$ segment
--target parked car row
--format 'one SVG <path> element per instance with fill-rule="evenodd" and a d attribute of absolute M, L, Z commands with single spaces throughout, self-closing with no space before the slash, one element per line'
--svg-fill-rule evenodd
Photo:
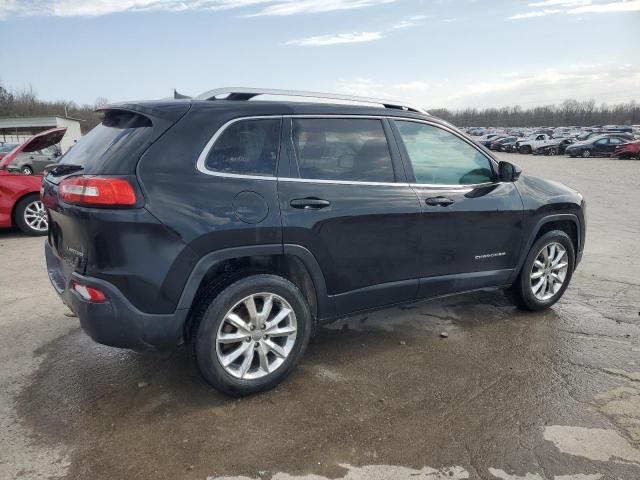
<path fill-rule="evenodd" d="M 638 158 L 638 143 L 640 139 L 640 131 L 632 127 L 625 128 L 609 126 L 605 128 L 588 127 L 581 129 L 577 127 L 562 127 L 554 129 L 543 127 L 536 129 L 517 129 L 495 130 L 475 137 L 480 144 L 494 151 L 514 153 L 541 155 L 560 155 L 565 154 L 572 157 L 611 156 L 623 159 L 633 159 Z M 471 134 L 478 133 L 483 130 L 467 128 L 467 132 Z"/>

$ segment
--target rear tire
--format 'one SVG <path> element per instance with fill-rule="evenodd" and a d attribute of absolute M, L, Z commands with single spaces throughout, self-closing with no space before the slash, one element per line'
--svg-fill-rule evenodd
<path fill-rule="evenodd" d="M 44 207 L 38 194 L 29 194 L 21 199 L 16 205 L 14 211 L 14 221 L 18 228 L 24 233 L 31 236 L 39 236 L 46 235 L 48 230 L 48 218 Z"/>
<path fill-rule="evenodd" d="M 30 166 L 26 165 L 21 168 L 21 174 L 26 175 L 33 175 L 33 170 Z"/>
<path fill-rule="evenodd" d="M 526 258 L 516 282 L 508 290 L 508 295 L 519 307 L 532 311 L 539 311 L 550 307 L 562 297 L 571 280 L 575 264 L 575 249 L 571 239 L 566 232 L 559 230 L 553 230 L 542 235 L 532 246 Z M 548 265 L 546 265 L 544 251 L 550 260 Z M 548 254 L 553 251 L 553 256 Z"/>
<path fill-rule="evenodd" d="M 307 346 L 313 325 L 310 309 L 302 293 L 293 283 L 279 276 L 267 274 L 246 276 L 216 293 L 211 293 L 202 300 L 202 309 L 196 315 L 194 326 L 195 335 L 193 345 L 198 368 L 205 380 L 217 390 L 231 396 L 245 396 L 273 388 L 285 379 L 293 370 L 300 360 Z"/>

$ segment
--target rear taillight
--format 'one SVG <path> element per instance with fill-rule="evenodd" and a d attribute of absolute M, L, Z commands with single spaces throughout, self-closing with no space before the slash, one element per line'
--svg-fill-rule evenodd
<path fill-rule="evenodd" d="M 102 303 L 106 301 L 106 296 L 99 288 L 91 287 L 81 284 L 74 280 L 72 280 L 71 285 L 72 290 L 79 294 L 81 298 L 88 302 L 97 303 Z"/>
<path fill-rule="evenodd" d="M 76 176 L 63 180 L 59 185 L 59 193 L 62 200 L 68 203 L 93 206 L 132 206 L 136 204 L 136 196 L 134 188 L 127 179 L 112 177 L 84 176 Z"/>

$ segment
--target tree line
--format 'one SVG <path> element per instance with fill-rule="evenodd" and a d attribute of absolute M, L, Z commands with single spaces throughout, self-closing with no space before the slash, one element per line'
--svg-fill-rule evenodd
<path fill-rule="evenodd" d="M 498 108 L 469 108 L 457 110 L 439 109 L 431 109 L 430 113 L 458 126 L 532 127 L 537 126 L 556 126 L 629 125 L 640 124 L 640 104 L 633 102 L 612 105 L 602 104 L 597 106 L 595 100 L 581 101 L 567 100 L 558 105 L 550 105 L 527 108 L 517 106 Z M 35 91 L 31 88 L 15 91 L 7 89 L 0 84 L 0 117 L 57 116 L 64 116 L 80 119 L 82 132 L 86 133 L 101 121 L 95 109 L 109 102 L 106 98 L 98 97 L 93 104 L 78 104 L 72 101 L 45 101 L 38 99 Z"/>
<path fill-rule="evenodd" d="M 634 100 L 628 103 L 609 105 L 605 104 L 597 105 L 595 100 L 582 101 L 572 100 L 566 100 L 558 105 L 539 106 L 525 109 L 518 105 L 510 107 L 481 109 L 475 108 L 469 108 L 451 111 L 446 109 L 437 109 L 429 110 L 430 113 L 458 126 L 501 127 L 570 126 L 619 125 L 635 125 L 640 124 L 640 105 Z"/>
<path fill-rule="evenodd" d="M 72 101 L 46 101 L 38 99 L 36 92 L 31 87 L 21 90 L 9 90 L 0 84 L 0 117 L 22 117 L 45 116 L 57 116 L 74 118 L 80 120 L 81 129 L 84 134 L 97 125 L 100 121 L 100 115 L 94 110 L 102 105 L 108 103 L 108 99 L 100 97 L 96 99 L 93 105 L 87 104 L 79 105 Z"/>

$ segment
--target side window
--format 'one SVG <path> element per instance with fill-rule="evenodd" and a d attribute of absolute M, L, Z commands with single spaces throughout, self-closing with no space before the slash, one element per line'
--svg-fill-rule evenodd
<path fill-rule="evenodd" d="M 492 182 L 494 177 L 490 161 L 486 156 L 461 139 L 445 130 L 426 124 L 407 121 L 395 121 L 413 167 L 417 183 L 451 185 L 466 185 Z"/>
<path fill-rule="evenodd" d="M 281 119 L 268 119 L 242 120 L 228 126 L 216 141 L 208 155 L 205 164 L 207 168 L 219 172 L 237 174 L 271 176 L 275 175 L 278 152 Z"/>
<path fill-rule="evenodd" d="M 301 178 L 310 179 L 351 181 L 394 182 L 395 178 L 389 149 L 381 120 L 372 119 L 294 119 L 292 136 Z"/>
<path fill-rule="evenodd" d="M 609 139 L 609 144 L 619 145 L 620 144 L 624 143 L 623 140 L 622 140 L 618 138 L 613 137 Z"/>
<path fill-rule="evenodd" d="M 53 147 L 48 147 L 43 149 L 39 151 L 39 154 L 46 156 L 54 156 L 56 152 L 56 151 L 55 147 L 51 146 Z"/>
<path fill-rule="evenodd" d="M 538 135 L 536 139 L 537 141 L 544 140 L 544 136 L 542 135 Z"/>
<path fill-rule="evenodd" d="M 604 138 L 595 142 L 596 145 L 600 145 L 602 146 L 607 144 L 608 143 L 608 139 Z"/>

